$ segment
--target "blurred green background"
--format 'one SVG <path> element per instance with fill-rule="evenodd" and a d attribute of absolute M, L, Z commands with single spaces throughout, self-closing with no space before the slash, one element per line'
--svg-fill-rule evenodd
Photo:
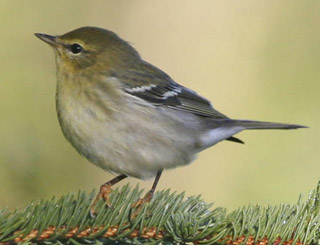
<path fill-rule="evenodd" d="M 202 194 L 205 200 L 232 209 L 249 203 L 272 204 L 296 201 L 299 194 L 306 193 L 315 186 L 320 177 L 320 128 L 319 98 L 320 86 L 319 80 L 320 74 L 320 1 L 273 0 L 267 1 L 245 0 L 241 1 L 225 0 L 218 1 L 148 0 L 135 1 L 131 0 L 97 1 L 65 0 L 47 1 L 38 0 L 20 1 L 1 0 L 0 5 L 1 26 L 0 45 L 0 113 L 0 207 L 7 206 L 11 209 L 21 207 L 32 200 L 42 198 L 46 199 L 82 189 L 89 191 L 110 179 L 111 175 L 90 164 L 75 151 L 63 137 L 57 121 L 55 109 L 55 68 L 53 52 L 50 48 L 35 37 L 33 33 L 61 34 L 81 26 L 98 26 L 112 30 L 133 44 L 143 58 L 167 72 L 175 81 L 195 90 L 212 101 L 215 108 L 233 118 L 284 122 L 308 125 L 310 129 L 290 131 L 250 131 L 239 134 L 245 145 L 223 142 L 201 153 L 198 159 L 189 166 L 165 172 L 157 189 L 170 188 L 178 192 L 186 191 L 187 195 Z M 139 183 L 149 189 L 152 183 L 130 179 L 122 182 L 133 184 Z"/>

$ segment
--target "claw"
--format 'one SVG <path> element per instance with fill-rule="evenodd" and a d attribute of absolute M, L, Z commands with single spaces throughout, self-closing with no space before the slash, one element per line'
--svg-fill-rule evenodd
<path fill-rule="evenodd" d="M 110 201 L 110 194 L 112 191 L 111 185 L 107 184 L 105 184 L 100 187 L 100 190 L 98 194 L 95 199 L 90 208 L 90 213 L 91 217 L 95 217 L 96 215 L 96 205 L 101 198 L 103 198 L 105 202 L 107 207 L 110 208 L 111 208 Z"/>
<path fill-rule="evenodd" d="M 151 191 L 149 191 L 145 196 L 134 203 L 132 204 L 131 208 L 136 210 L 132 213 L 131 218 L 131 220 L 136 218 L 139 213 L 145 204 L 150 202 L 152 200 L 153 196 L 153 192 Z"/>
<path fill-rule="evenodd" d="M 111 187 L 115 184 L 127 177 L 127 176 L 123 174 L 116 177 L 102 185 L 101 184 L 100 190 L 98 194 L 92 204 L 90 208 L 90 214 L 93 219 L 96 215 L 96 205 L 101 198 L 103 198 L 108 208 L 111 208 L 110 201 L 110 193 L 112 192 L 112 188 Z"/>

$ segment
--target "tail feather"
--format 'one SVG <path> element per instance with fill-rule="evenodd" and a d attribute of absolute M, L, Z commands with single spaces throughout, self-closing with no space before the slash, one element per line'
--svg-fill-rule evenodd
<path fill-rule="evenodd" d="M 305 128 L 309 128 L 306 126 L 294 124 L 277 123 L 271 122 L 258 121 L 244 120 L 229 120 L 227 124 L 231 123 L 230 124 L 231 127 L 235 126 L 239 126 L 244 128 L 245 129 L 292 129 Z"/>
<path fill-rule="evenodd" d="M 255 121 L 243 120 L 221 119 L 215 119 L 209 121 L 208 130 L 204 132 L 200 138 L 200 146 L 204 149 L 213 145 L 223 140 L 229 140 L 240 143 L 244 143 L 238 139 L 233 136 L 243 130 L 250 129 L 290 129 L 307 128 L 306 126 L 293 124 L 275 123 L 271 122 Z"/>
<path fill-rule="evenodd" d="M 245 144 L 243 143 L 245 142 L 240 139 L 233 136 L 230 137 L 225 140 L 231 141 L 236 143 Z"/>

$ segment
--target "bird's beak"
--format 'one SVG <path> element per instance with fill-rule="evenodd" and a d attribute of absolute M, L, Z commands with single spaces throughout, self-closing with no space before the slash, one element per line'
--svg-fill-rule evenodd
<path fill-rule="evenodd" d="M 36 34 L 34 35 L 43 41 L 49 44 L 50 46 L 55 47 L 60 46 L 56 39 L 56 36 L 46 35 L 48 34 L 34 33 Z"/>

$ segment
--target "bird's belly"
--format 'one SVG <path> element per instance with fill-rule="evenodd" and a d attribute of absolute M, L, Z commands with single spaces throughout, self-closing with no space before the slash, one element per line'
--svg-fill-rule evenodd
<path fill-rule="evenodd" d="M 163 115 L 159 114 L 159 118 L 149 115 L 158 109 L 145 107 L 139 109 L 135 108 L 129 108 L 134 105 L 126 105 L 125 111 L 121 110 L 115 111 L 106 116 L 98 113 L 92 113 L 93 109 L 87 106 L 80 106 L 71 110 L 61 110 L 58 114 L 61 127 L 66 137 L 82 156 L 83 155 L 91 162 L 105 170 L 138 178 L 145 179 L 153 177 L 158 171 L 163 169 L 172 168 L 190 163 L 195 157 L 196 152 L 194 148 L 195 143 L 191 133 L 187 130 L 185 132 L 162 119 Z M 132 114 L 132 110 L 136 112 Z"/>

